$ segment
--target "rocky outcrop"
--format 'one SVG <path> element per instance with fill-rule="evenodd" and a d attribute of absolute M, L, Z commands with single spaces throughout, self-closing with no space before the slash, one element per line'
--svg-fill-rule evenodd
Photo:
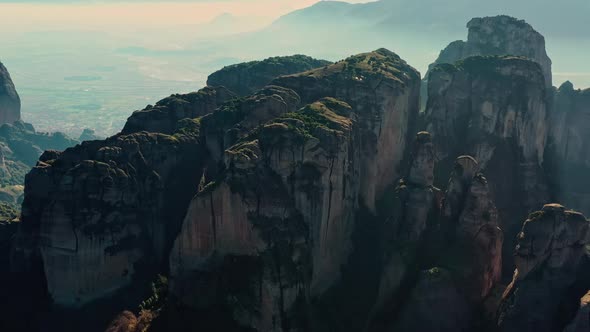
<path fill-rule="evenodd" d="M 549 152 L 547 165 L 554 194 L 557 200 L 576 210 L 582 211 L 586 215 L 590 214 L 590 190 L 587 185 L 590 180 L 590 157 L 587 152 L 590 148 L 590 122 L 588 118 L 590 114 L 590 89 L 576 91 L 570 82 L 564 82 L 554 95 L 553 105 L 550 117 L 550 129 L 548 147 Z"/>
<path fill-rule="evenodd" d="M 207 86 L 223 86 L 235 93 L 241 96 L 253 94 L 267 85 L 274 79 L 280 76 L 298 73 L 329 65 L 331 62 L 323 60 L 319 60 L 303 55 L 295 55 L 291 56 L 272 57 L 261 61 L 253 61 L 227 66 L 220 70 L 213 73 L 207 78 Z"/>
<path fill-rule="evenodd" d="M 275 80 L 273 84 L 289 88 L 297 92 L 304 104 L 310 103 L 325 97 L 333 97 L 347 102 L 358 115 L 358 126 L 360 130 L 360 159 L 361 163 L 359 176 L 361 189 L 360 194 L 363 203 L 373 211 L 376 200 L 393 180 L 400 177 L 401 162 L 409 149 L 406 149 L 416 131 L 420 77 L 418 73 L 397 55 L 385 49 L 380 49 L 372 52 L 359 55 L 338 62 L 333 65 L 294 75 L 284 76 Z"/>
<path fill-rule="evenodd" d="M 128 119 L 122 131 L 123 135 L 142 131 L 172 134 L 177 128 L 178 121 L 182 119 L 188 118 L 192 119 L 206 115 L 212 112 L 225 102 L 237 96 L 223 87 L 207 87 L 195 92 L 184 94 L 176 94 L 157 102 L 155 106 L 149 105 L 143 110 L 134 112 Z"/>
<path fill-rule="evenodd" d="M 473 155 L 478 161 L 482 171 L 490 181 L 490 189 L 500 215 L 499 219 L 508 239 L 505 249 L 506 269 L 510 270 L 512 265 L 510 254 L 514 239 L 520 227 L 520 220 L 536 207 L 545 203 L 550 199 L 543 167 L 546 143 L 549 127 L 547 121 L 547 95 L 540 66 L 529 60 L 513 57 L 470 57 L 454 65 L 444 64 L 433 67 L 429 82 L 429 98 L 424 117 L 425 126 L 432 135 L 438 161 L 435 166 L 435 183 L 442 184 L 455 156 L 465 154 Z"/>
<path fill-rule="evenodd" d="M 423 132 L 418 134 L 417 142 L 408 176 L 398 187 L 392 201 L 385 202 L 388 210 L 384 235 L 384 263 L 375 310 L 376 314 L 371 324 L 371 331 L 424 331 L 434 329 L 438 331 L 474 330 L 482 324 L 480 307 L 500 281 L 501 270 L 503 234 L 499 227 L 497 211 L 490 195 L 486 180 L 479 171 L 478 164 L 472 157 L 462 156 L 457 159 L 445 194 L 431 185 L 435 158 L 429 133 Z M 428 316 L 428 321 L 419 318 Z"/>
<path fill-rule="evenodd" d="M 550 88 L 552 84 L 551 60 L 546 53 L 544 37 L 525 21 L 503 15 L 491 17 L 475 18 L 467 22 L 468 33 L 468 37 L 467 41 L 454 41 L 445 48 L 431 67 L 437 64 L 445 63 L 452 64 L 458 61 L 473 56 L 486 56 L 503 55 L 522 56 L 530 59 L 536 62 L 541 66 L 545 82 L 545 86 Z"/>
<path fill-rule="evenodd" d="M 385 49 L 352 57 L 328 67 L 274 80 L 271 88 L 278 91 L 266 97 L 268 107 L 261 103 L 247 112 L 214 112 L 201 120 L 203 132 L 214 131 L 205 135 L 208 149 L 214 156 L 224 150 L 223 171 L 194 198 L 170 256 L 172 294 L 185 305 L 203 310 L 215 304 L 228 310 L 229 318 L 242 326 L 264 331 L 304 328 L 311 321 L 304 315 L 312 306 L 310 301 L 321 296 L 341 278 L 341 267 L 346 263 L 350 253 L 356 210 L 360 201 L 375 206 L 375 193 L 368 190 L 394 181 L 403 156 L 407 139 L 406 125 L 417 115 L 419 75 L 396 55 Z M 297 111 L 282 106 L 292 90 L 305 106 Z M 231 118 L 230 125 L 220 125 L 219 121 Z M 371 179 L 363 180 L 362 174 L 373 173 Z M 239 138 L 228 148 L 228 138 Z M 232 275 L 240 270 L 239 280 Z M 384 152 L 394 150 L 393 157 Z"/>
<path fill-rule="evenodd" d="M 540 211 L 532 213 L 523 225 L 515 251 L 516 268 L 512 282 L 506 290 L 499 312 L 499 326 L 501 331 L 561 331 L 573 319 L 580 304 L 580 298 L 585 295 L 590 286 L 590 263 L 587 247 L 590 240 L 589 223 L 582 214 L 569 210 L 558 204 L 548 204 Z M 574 325 L 582 321 L 573 321 Z"/>
<path fill-rule="evenodd" d="M 118 135 L 103 141 L 88 141 L 62 152 L 46 151 L 26 178 L 24 203 L 22 209 L 22 225 L 15 250 L 15 257 L 26 257 L 38 249 L 41 255 L 49 293 L 55 303 L 66 305 L 79 305 L 104 296 L 130 283 L 138 269 L 149 276 L 149 271 L 167 264 L 167 254 L 191 196 L 195 193 L 200 177 L 199 170 L 201 151 L 199 145 L 198 124 L 187 119 L 175 135 L 142 132 L 129 135 Z"/>
<path fill-rule="evenodd" d="M 21 103 L 19 95 L 16 91 L 9 73 L 5 66 L 0 61 L 0 125 L 7 123 L 10 124 L 16 121 L 20 120 L 20 113 Z"/>

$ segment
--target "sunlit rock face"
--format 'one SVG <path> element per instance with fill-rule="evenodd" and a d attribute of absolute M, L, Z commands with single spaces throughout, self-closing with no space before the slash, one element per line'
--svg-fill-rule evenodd
<path fill-rule="evenodd" d="M 309 321 L 300 317 L 310 305 L 310 300 L 321 296 L 341 278 L 341 269 L 346 263 L 351 251 L 356 209 L 362 204 L 374 208 L 377 194 L 397 178 L 408 140 L 408 123 L 413 125 L 418 111 L 419 74 L 391 51 L 381 50 L 354 56 L 332 65 L 300 74 L 282 77 L 272 82 L 276 89 L 294 91 L 304 107 L 294 111 L 277 104 L 264 111 L 264 104 L 254 108 L 219 132 L 212 126 L 212 137 L 206 135 L 208 150 L 223 151 L 223 171 L 193 199 L 170 256 L 172 292 L 183 303 L 193 308 L 205 308 L 217 303 L 229 308 L 230 317 L 242 326 L 262 331 L 279 331 L 293 329 Z M 240 134 L 230 147 L 218 143 L 227 141 L 229 130 Z M 239 282 L 227 273 L 238 267 L 242 270 L 238 288 L 234 283 Z M 218 115 L 214 113 L 202 120 L 203 127 L 216 122 Z M 227 302 L 231 297 L 237 304 Z"/>
<path fill-rule="evenodd" d="M 541 66 L 545 82 L 545 86 L 550 88 L 552 85 L 552 73 L 551 69 L 552 63 L 546 52 L 544 37 L 525 21 L 503 15 L 490 17 L 474 18 L 467 23 L 468 33 L 467 41 L 456 41 L 451 43 L 442 51 L 437 59 L 431 67 L 437 64 L 446 63 L 453 64 L 458 61 L 473 56 L 490 56 L 505 55 L 522 56 L 530 59 L 536 62 Z"/>
<path fill-rule="evenodd" d="M 435 166 L 435 183 L 443 186 L 444 175 L 451 166 L 455 156 L 465 154 L 475 156 L 482 171 L 490 181 L 490 189 L 500 215 L 499 219 L 509 242 L 505 248 L 506 268 L 511 270 L 510 254 L 514 239 L 520 227 L 520 219 L 550 199 L 544 168 L 545 154 L 549 129 L 548 118 L 548 99 L 541 68 L 538 64 L 526 59 L 515 57 L 470 57 L 454 65 L 442 64 L 432 68 L 429 83 L 429 98 L 424 117 L 424 126 L 432 134 L 438 161 Z"/>
<path fill-rule="evenodd" d="M 576 90 L 570 82 L 566 82 L 554 93 L 553 105 L 550 117 L 551 129 L 549 135 L 548 149 L 549 153 L 548 167 L 553 191 L 557 200 L 572 208 L 580 211 L 587 215 L 590 214 L 590 190 L 587 185 L 590 180 L 590 156 L 588 152 L 590 148 L 590 89 Z"/>
<path fill-rule="evenodd" d="M 207 81 L 207 86 L 222 86 L 241 96 L 246 96 L 254 93 L 266 86 L 274 79 L 280 76 L 294 74 L 326 66 L 332 63 L 328 61 L 315 59 L 304 55 L 295 55 L 291 56 L 281 56 L 268 58 L 261 61 L 253 61 L 227 66 L 209 75 Z"/>
<path fill-rule="evenodd" d="M 20 120 L 20 114 L 21 102 L 18 94 L 16 91 L 9 73 L 5 66 L 0 61 L 0 125 L 7 123 L 11 124 L 16 121 Z"/>
<path fill-rule="evenodd" d="M 548 204 L 540 211 L 532 213 L 525 222 L 518 236 L 518 243 L 515 249 L 515 258 L 516 268 L 512 282 L 504 294 L 504 298 L 499 310 L 499 326 L 501 331 L 520 331 L 533 329 L 537 331 L 562 331 L 570 322 L 570 330 L 575 330 L 576 325 L 584 322 L 574 317 L 580 305 L 580 300 L 590 288 L 590 263 L 587 247 L 590 241 L 590 222 L 580 213 L 569 210 L 558 204 Z M 582 304 L 580 312 L 586 310 Z"/>
<path fill-rule="evenodd" d="M 357 123 L 360 134 L 360 195 L 364 204 L 372 210 L 374 210 L 376 200 L 393 181 L 400 176 L 400 165 L 406 151 L 405 147 L 409 145 L 416 130 L 420 78 L 418 73 L 396 54 L 384 49 L 380 49 L 376 51 L 356 56 L 338 62 L 333 65 L 294 75 L 284 76 L 275 80 L 273 84 L 290 88 L 299 94 L 303 103 L 310 103 L 325 97 L 333 97 L 347 102 L 358 116 Z"/>

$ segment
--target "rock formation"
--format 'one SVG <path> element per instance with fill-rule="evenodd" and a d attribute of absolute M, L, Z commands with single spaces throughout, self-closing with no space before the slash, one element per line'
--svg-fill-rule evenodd
<path fill-rule="evenodd" d="M 406 147 L 411 140 L 416 130 L 419 89 L 419 74 L 397 55 L 385 49 L 380 49 L 375 51 L 346 59 L 329 66 L 298 74 L 281 77 L 275 80 L 273 84 L 293 89 L 300 96 L 303 104 L 311 103 L 325 97 L 333 97 L 347 102 L 358 115 L 358 126 L 361 131 L 360 138 L 360 196 L 366 206 L 373 211 L 377 199 L 391 182 L 400 176 L 400 164 L 407 151 Z"/>
<path fill-rule="evenodd" d="M 429 133 L 420 133 L 408 178 L 399 186 L 393 204 L 388 204 L 392 213 L 388 220 L 385 239 L 390 245 L 385 247 L 386 258 L 379 292 L 380 300 L 376 302 L 381 312 L 372 323 L 372 331 L 398 330 L 403 331 L 425 331 L 429 330 L 446 331 L 473 330 L 483 322 L 478 317 L 483 314 L 479 308 L 500 280 L 501 275 L 503 234 L 499 227 L 497 212 L 488 188 L 487 181 L 479 171 L 477 161 L 469 156 L 462 156 L 456 159 L 447 190 L 444 194 L 432 185 L 434 157 Z M 422 173 L 421 181 L 412 180 L 415 173 Z"/>
<path fill-rule="evenodd" d="M 590 122 L 588 118 L 590 114 L 590 89 L 582 90 L 575 90 L 570 82 L 566 82 L 556 91 L 550 118 L 550 128 L 548 146 L 549 150 L 548 163 L 550 178 L 555 197 L 558 201 L 563 202 L 569 207 L 582 212 L 586 215 L 590 214 L 590 189 L 586 188 L 590 180 L 590 156 L 587 152 L 590 148 Z"/>
<path fill-rule="evenodd" d="M 293 318 L 304 313 L 310 305 L 310 299 L 319 297 L 340 279 L 341 266 L 345 264 L 350 253 L 355 213 L 359 201 L 375 207 L 375 187 L 383 188 L 397 177 L 396 169 L 404 155 L 407 138 L 406 126 L 417 114 L 419 74 L 393 53 L 382 49 L 349 58 L 333 65 L 273 81 L 274 89 L 290 88 L 298 94 L 304 107 L 296 111 L 285 109 L 275 102 L 265 111 L 264 104 L 244 114 L 233 112 L 223 116 L 223 109 L 201 119 L 204 132 L 221 129 L 221 133 L 213 136 L 224 140 L 206 138 L 208 150 L 214 155 L 223 149 L 215 148 L 220 142 L 225 151 L 223 159 L 224 170 L 193 199 L 170 256 L 172 292 L 184 305 L 204 309 L 216 303 L 229 310 L 229 317 L 242 326 L 264 331 L 293 329 L 308 321 Z M 229 119 L 229 114 L 244 115 L 231 124 L 236 129 L 230 130 L 216 119 Z M 227 143 L 228 133 L 238 133 L 238 140 L 230 147 Z M 229 274 L 237 268 L 241 271 L 239 280 Z M 215 282 L 217 275 L 223 276 L 220 282 Z M 335 83 L 326 87 L 328 80 Z M 383 151 L 396 151 L 390 155 Z"/>
<path fill-rule="evenodd" d="M 506 270 L 510 270 L 512 265 L 509 252 L 513 246 L 513 241 L 520 227 L 520 219 L 550 199 L 543 167 L 546 142 L 549 129 L 547 119 L 547 96 L 540 65 L 527 59 L 512 57 L 470 57 L 454 65 L 446 64 L 438 65 L 432 69 L 429 81 L 429 98 L 424 117 L 425 127 L 432 135 L 438 161 L 435 166 L 435 184 L 442 184 L 455 156 L 465 154 L 473 155 L 478 161 L 483 172 L 490 181 L 490 189 L 500 214 L 499 219 L 508 239 L 505 251 Z"/>
<path fill-rule="evenodd" d="M 0 125 L 7 123 L 11 124 L 16 121 L 20 120 L 20 114 L 21 102 L 18 94 L 16 91 L 9 73 L 5 66 L 0 61 Z"/>
<path fill-rule="evenodd" d="M 148 266 L 157 267 L 167 262 L 167 251 L 173 238 L 189 196 L 195 191 L 200 175 L 186 170 L 199 165 L 198 136 L 184 132 L 173 136 L 143 133 L 113 137 L 104 141 L 89 141 L 63 152 L 49 151 L 45 152 L 37 165 L 27 176 L 25 184 L 25 198 L 22 210 L 22 221 L 30 233 L 22 235 L 38 238 L 49 292 L 55 302 L 61 304 L 78 305 L 100 297 L 129 283 L 142 259 L 147 260 Z"/>
<path fill-rule="evenodd" d="M 252 94 L 267 85 L 274 79 L 280 76 L 298 73 L 329 65 L 330 61 L 319 60 L 303 55 L 295 55 L 291 56 L 273 57 L 260 61 L 253 61 L 227 66 L 220 70 L 213 73 L 207 78 L 207 86 L 223 86 L 240 96 L 244 96 Z"/>
<path fill-rule="evenodd" d="M 121 133 L 128 134 L 143 131 L 171 134 L 177 129 L 177 125 L 179 120 L 187 118 L 196 118 L 210 113 L 220 106 L 226 101 L 235 97 L 235 94 L 222 87 L 211 88 L 207 87 L 196 92 L 185 94 L 176 94 L 157 102 L 155 106 L 149 105 L 143 110 L 134 112 L 128 119 Z"/>
<path fill-rule="evenodd" d="M 467 22 L 468 33 L 468 37 L 467 41 L 454 41 L 445 48 L 431 67 L 437 64 L 445 63 L 452 64 L 458 61 L 473 56 L 484 56 L 503 55 L 522 56 L 530 59 L 536 62 L 541 66 L 545 82 L 545 86 L 549 88 L 552 86 L 551 60 L 546 53 L 544 37 L 525 21 L 503 15 L 491 17 L 475 18 Z"/>
<path fill-rule="evenodd" d="M 499 326 L 501 331 L 562 331 L 568 322 L 573 319 L 580 305 L 580 300 L 590 288 L 590 261 L 587 247 L 590 241 L 590 223 L 582 214 L 569 210 L 558 204 L 548 204 L 540 211 L 532 213 L 524 223 L 515 251 L 516 268 L 512 282 L 505 292 L 499 312 Z M 578 318 L 569 327 L 575 330 L 576 324 L 583 324 L 582 317 Z M 585 310 L 582 306 L 581 313 Z"/>

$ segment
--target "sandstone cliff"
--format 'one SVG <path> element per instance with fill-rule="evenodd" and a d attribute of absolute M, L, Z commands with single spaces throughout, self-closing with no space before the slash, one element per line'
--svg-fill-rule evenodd
<path fill-rule="evenodd" d="M 358 116 L 358 126 L 360 130 L 360 196 L 363 202 L 369 209 L 374 210 L 376 200 L 393 180 L 400 176 L 400 164 L 407 152 L 405 148 L 409 143 L 416 130 L 420 75 L 397 55 L 385 49 L 380 49 L 374 52 L 352 57 L 329 66 L 294 75 L 284 76 L 275 80 L 273 84 L 289 88 L 297 92 L 304 104 L 310 103 L 325 97 L 333 97 L 347 102 Z"/>
<path fill-rule="evenodd" d="M 241 96 L 252 94 L 267 85 L 274 79 L 280 76 L 293 74 L 329 65 L 330 61 L 319 60 L 303 55 L 295 55 L 291 56 L 273 57 L 258 61 L 253 61 L 227 66 L 220 70 L 213 73 L 207 78 L 207 86 L 223 86 Z"/>
<path fill-rule="evenodd" d="M 21 102 L 18 94 L 16 91 L 9 73 L 5 66 L 0 61 L 0 125 L 7 123 L 12 123 L 20 119 L 20 114 Z"/>
<path fill-rule="evenodd" d="M 417 115 L 419 74 L 392 52 L 382 49 L 349 58 L 333 65 L 296 75 L 283 77 L 272 82 L 284 97 L 270 95 L 268 107 L 260 103 L 247 112 L 217 111 L 202 119 L 208 149 L 214 156 L 225 150 L 222 172 L 193 199 L 170 257 L 173 294 L 185 305 L 203 310 L 217 303 L 228 309 L 230 318 L 243 326 L 262 331 L 279 331 L 301 328 L 310 323 L 308 319 L 296 318 L 311 308 L 310 300 L 321 296 L 341 278 L 340 272 L 350 253 L 356 210 L 360 202 L 375 206 L 375 187 L 382 188 L 394 182 L 404 154 L 407 137 L 407 126 Z M 304 107 L 296 111 L 284 107 L 288 88 L 294 90 Z M 239 281 L 227 273 L 237 268 L 242 272 Z M 215 283 L 215 276 L 221 274 L 223 282 Z"/>
<path fill-rule="evenodd" d="M 466 154 L 473 155 L 479 162 L 481 168 L 490 182 L 490 189 L 499 211 L 501 224 L 507 236 L 505 251 L 506 263 L 505 270 L 511 270 L 510 252 L 522 218 L 550 199 L 543 165 L 545 148 L 549 129 L 547 118 L 547 96 L 542 71 L 538 64 L 526 59 L 514 57 L 470 57 L 454 65 L 444 64 L 432 68 L 429 81 L 429 98 L 424 117 L 425 128 L 432 133 L 438 161 L 435 165 L 435 182 L 445 181 L 444 175 L 451 166 L 456 155 Z M 436 176 L 440 171 L 443 177 Z"/>

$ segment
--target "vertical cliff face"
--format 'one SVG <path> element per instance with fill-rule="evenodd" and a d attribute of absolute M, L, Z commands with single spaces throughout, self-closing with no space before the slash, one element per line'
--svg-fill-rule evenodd
<path fill-rule="evenodd" d="M 444 63 L 453 63 L 471 56 L 482 56 L 505 55 L 522 56 L 530 59 L 538 63 L 542 69 L 546 87 L 551 87 L 552 83 L 551 60 L 546 53 L 544 37 L 525 21 L 502 15 L 491 17 L 475 18 L 467 23 L 468 33 L 468 37 L 467 41 L 456 41 L 450 44 L 442 51 L 433 65 Z"/>
<path fill-rule="evenodd" d="M 36 255 L 41 256 L 49 294 L 55 303 L 63 305 L 80 305 L 105 296 L 125 286 L 144 272 L 146 277 L 155 270 L 167 265 L 168 252 L 191 197 L 197 190 L 205 154 L 200 144 L 198 120 L 185 119 L 177 123 L 172 135 L 142 132 L 126 135 L 122 134 L 103 140 L 85 142 L 62 152 L 47 150 L 27 176 L 25 182 L 25 196 L 22 208 L 22 223 L 14 250 L 14 266 L 21 266 L 23 262 L 33 262 Z"/>
<path fill-rule="evenodd" d="M 590 122 L 588 118 L 590 114 L 590 89 L 576 91 L 570 82 L 566 82 L 555 92 L 552 112 L 550 117 L 551 129 L 549 136 L 549 165 L 553 187 L 556 199 L 574 209 L 581 211 L 586 214 L 590 214 L 590 191 L 586 185 L 590 180 L 588 176 L 590 169 L 590 157 L 587 152 L 590 148 Z"/>
<path fill-rule="evenodd" d="M 499 326 L 501 331 L 520 331 L 532 329 L 536 331 L 561 331 L 574 316 L 580 305 L 580 300 L 586 293 L 590 286 L 589 280 L 590 266 L 587 246 L 589 242 L 589 222 L 582 214 L 569 210 L 558 204 L 548 204 L 540 211 L 532 213 L 525 222 L 519 235 L 515 253 L 516 268 L 512 282 L 506 290 L 499 312 Z M 576 322 L 583 322 L 573 320 L 571 328 L 575 327 Z M 585 310 L 582 305 L 581 312 Z"/>
<path fill-rule="evenodd" d="M 341 278 L 341 269 L 350 254 L 355 215 L 359 200 L 374 207 L 377 186 L 383 188 L 395 180 L 406 146 L 407 126 L 417 115 L 419 74 L 393 53 L 384 49 L 352 57 L 330 66 L 275 80 L 273 89 L 295 91 L 305 107 L 294 111 L 282 105 L 276 94 L 270 97 L 268 107 L 261 104 L 249 111 L 227 114 L 215 112 L 202 120 L 206 139 L 210 151 L 215 155 L 224 150 L 223 171 L 194 198 L 170 256 L 172 291 L 184 304 L 194 308 L 210 308 L 214 302 L 229 309 L 230 318 L 243 326 L 262 331 L 274 331 L 302 328 L 310 322 L 305 313 L 310 310 L 310 300 L 319 297 Z M 225 271 L 243 265 L 241 287 L 236 288 Z M 213 125 L 230 116 L 236 116 L 229 126 Z M 224 275 L 221 282 L 213 283 L 217 275 Z M 205 299 L 194 294 L 207 294 Z M 363 178 L 364 174 L 373 174 L 367 179 Z M 230 297 L 238 304 L 227 302 Z"/>
<path fill-rule="evenodd" d="M 87 142 L 63 152 L 46 152 L 26 178 L 22 218 L 23 227 L 21 236 L 37 242 L 42 257 L 49 293 L 56 303 L 68 305 L 78 305 L 103 296 L 128 284 L 134 276 L 135 270 L 143 261 L 148 267 L 156 268 L 167 261 L 167 254 L 187 201 L 186 197 L 195 192 L 200 175 L 196 172 L 187 172 L 191 164 L 198 169 L 200 152 L 196 135 L 184 133 L 174 136 L 142 133 L 132 135 L 117 136 L 104 141 Z M 31 248 L 17 248 L 24 251 Z"/>
<path fill-rule="evenodd" d="M 18 94 L 16 91 L 9 73 L 5 66 L 0 61 L 0 125 L 7 123 L 11 123 L 20 120 L 20 114 L 21 102 Z"/>
<path fill-rule="evenodd" d="M 361 155 L 360 180 L 362 203 L 374 210 L 376 200 L 393 180 L 400 176 L 400 164 L 404 156 L 405 149 L 415 132 L 420 80 L 419 74 L 397 55 L 385 49 L 380 49 L 376 51 L 360 55 L 338 62 L 333 65 L 294 75 L 281 77 L 275 80 L 273 84 L 291 88 L 299 94 L 303 103 L 309 103 L 324 97 L 332 97 L 346 101 L 359 116 L 358 125 L 360 132 Z"/>
<path fill-rule="evenodd" d="M 540 66 L 533 62 L 522 58 L 508 57 L 472 57 L 453 65 L 438 65 L 432 69 L 429 82 L 429 99 L 424 118 L 426 129 L 432 133 L 438 159 L 435 169 L 444 175 L 455 155 L 470 154 L 476 158 L 491 184 L 490 188 L 499 211 L 502 226 L 509 239 L 513 239 L 520 226 L 519 219 L 549 199 L 548 189 L 543 168 L 544 154 L 548 132 L 546 91 Z M 509 258 L 509 251 L 512 246 L 509 242 L 505 255 Z M 435 179 L 443 180 L 435 174 Z M 510 259 L 506 267 L 510 269 Z"/>
<path fill-rule="evenodd" d="M 373 312 L 370 331 L 422 331 L 431 330 L 444 331 L 475 330 L 481 323 L 479 307 L 499 282 L 501 275 L 503 234 L 499 227 L 498 215 L 489 190 L 487 181 L 479 171 L 477 160 L 469 156 L 461 156 L 456 159 L 449 181 L 448 189 L 444 193 L 432 185 L 435 156 L 430 134 L 422 131 L 417 138 L 408 175 L 396 189 L 394 197 L 384 201 L 386 221 L 382 237 L 385 241 L 383 265 L 378 295 Z M 430 317 L 426 321 L 420 317 Z"/>

